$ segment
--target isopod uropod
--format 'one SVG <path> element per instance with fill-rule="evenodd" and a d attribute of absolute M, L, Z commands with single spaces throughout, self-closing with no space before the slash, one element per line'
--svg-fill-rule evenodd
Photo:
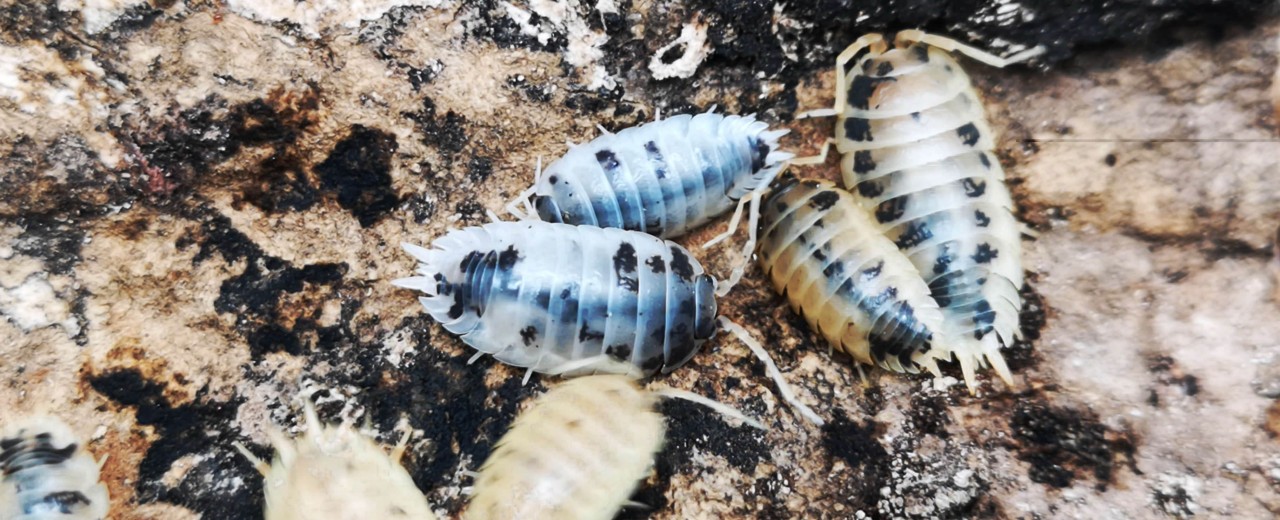
<path fill-rule="evenodd" d="M 304 410 L 307 430 L 297 442 L 286 439 L 280 431 L 269 431 L 276 453 L 270 465 L 261 461 L 241 445 L 237 447 L 245 457 L 254 462 L 263 478 L 266 520 L 295 520 L 323 518 L 338 520 L 360 520 L 404 518 L 434 520 L 430 505 L 399 462 L 404 450 L 404 441 L 388 456 L 382 448 L 370 439 L 349 426 L 327 427 L 321 424 L 313 407 L 309 402 Z"/>
<path fill-rule="evenodd" d="M 100 464 L 79 443 L 77 438 L 66 424 L 52 417 L 41 416 L 28 419 L 0 434 L 0 518 L 18 520 L 63 519 L 102 520 L 109 510 L 108 490 L 99 480 Z"/>
<path fill-rule="evenodd" d="M 841 167 L 845 185 L 875 217 L 880 229 L 905 253 L 922 273 L 943 313 L 947 335 L 971 392 L 975 388 L 974 369 L 989 362 L 1008 385 L 1012 378 L 999 350 L 1020 335 L 1018 324 L 1023 279 L 1020 236 L 1022 228 L 1014 215 L 1012 199 L 1004 183 L 1004 174 L 993 153 L 994 139 L 978 97 L 967 75 L 947 51 L 958 51 L 983 62 L 1000 67 L 1039 54 L 1041 47 L 1004 59 L 942 37 L 913 30 L 898 32 L 891 50 L 880 34 L 865 35 L 840 54 L 837 63 L 837 95 L 834 109 L 812 113 L 838 116 L 835 145 L 843 156 Z M 866 49 L 849 72 L 844 66 Z"/>
<path fill-rule="evenodd" d="M 761 426 L 737 412 L 700 396 L 670 389 L 653 392 L 639 388 L 631 377 L 617 375 L 598 375 L 569 380 L 554 387 L 535 401 L 532 407 L 518 416 L 507 433 L 502 437 L 476 477 L 472 499 L 464 514 L 467 520 L 508 519 L 607 520 L 623 507 L 641 479 L 649 472 L 654 456 L 662 447 L 665 435 L 664 419 L 653 407 L 660 396 L 686 398 L 707 405 L 756 427 Z"/>
<path fill-rule="evenodd" d="M 862 363 L 873 364 L 896 371 L 916 372 L 919 365 L 938 375 L 935 359 L 948 350 L 939 334 L 944 319 L 917 269 L 877 228 L 875 223 L 848 193 L 827 181 L 786 179 L 765 199 L 760 222 L 759 262 L 776 290 L 785 295 L 791 304 L 828 342 Z"/>
<path fill-rule="evenodd" d="M 397 286 L 427 293 L 419 300 L 431 316 L 481 354 L 490 354 L 503 363 L 527 368 L 526 380 L 532 372 L 573 375 L 601 372 L 646 375 L 669 372 L 686 363 L 728 320 L 717 317 L 716 282 L 687 250 L 679 245 L 642 232 L 526 220 L 515 222 L 497 222 L 450 232 L 433 243 L 431 249 L 405 244 L 404 249 L 419 260 L 418 276 L 394 281 Z M 766 364 L 783 397 L 813 422 L 822 423 L 807 407 L 796 401 L 767 354 L 753 341 L 744 342 Z M 741 337 L 739 327 L 725 327 Z"/>
<path fill-rule="evenodd" d="M 746 195 L 762 193 L 792 154 L 778 150 L 778 139 L 790 130 L 768 130 L 768 125 L 751 116 L 723 115 L 710 112 L 694 115 L 680 115 L 602 135 L 587 143 L 571 147 L 567 153 L 538 174 L 533 186 L 516 201 L 526 204 L 522 212 L 509 204 L 508 209 L 521 218 L 535 212 L 544 221 L 643 231 L 666 239 L 679 236 L 738 206 L 727 233 L 707 244 L 726 238 L 736 227 Z M 736 270 L 721 294 L 736 282 L 741 273 Z M 754 244 L 749 240 L 747 250 Z"/>

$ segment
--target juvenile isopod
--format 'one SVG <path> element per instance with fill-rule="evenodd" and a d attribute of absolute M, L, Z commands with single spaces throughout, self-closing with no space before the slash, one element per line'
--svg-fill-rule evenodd
<path fill-rule="evenodd" d="M 1018 324 L 1023 278 L 1020 236 L 1022 232 L 1002 170 L 993 153 L 994 135 L 985 119 L 983 107 L 967 75 L 947 51 L 957 51 L 999 68 L 1041 53 L 1040 47 L 1004 59 L 945 38 L 915 30 L 898 32 L 891 50 L 880 34 L 865 35 L 839 55 L 837 62 L 837 90 L 835 108 L 810 114 L 838 116 L 835 145 L 843 157 L 841 165 L 844 184 L 873 215 L 879 227 L 921 271 L 944 315 L 945 333 L 971 392 L 975 389 L 974 369 L 989 362 L 1007 385 L 1013 381 L 999 350 L 1020 335 Z M 866 49 L 850 71 L 845 66 Z M 821 157 L 796 161 L 801 164 L 821 161 Z"/>
<path fill-rule="evenodd" d="M 655 454 L 661 450 L 665 437 L 665 419 L 653 408 L 661 396 L 691 399 L 757 427 L 762 427 L 736 411 L 697 395 L 671 389 L 650 391 L 639 388 L 631 377 L 616 375 L 598 375 L 569 380 L 554 387 L 535 401 L 531 408 L 517 416 L 510 429 L 498 442 L 476 477 L 472 498 L 464 514 L 466 520 L 507 519 L 606 520 L 612 518 L 628 501 L 640 481 L 649 473 Z"/>
<path fill-rule="evenodd" d="M 408 519 L 435 520 L 434 515 L 428 502 L 399 462 L 404 450 L 404 440 L 388 455 L 377 443 L 349 426 L 327 427 L 321 424 L 313 407 L 308 402 L 305 408 L 306 432 L 295 442 L 288 439 L 279 431 L 271 430 L 270 434 L 276 453 L 270 465 L 260 460 L 242 446 L 236 445 L 242 454 L 254 463 L 264 477 L 265 515 L 266 520 L 308 520 L 320 518 L 339 520 Z"/>
<path fill-rule="evenodd" d="M 875 364 L 891 370 L 914 372 L 921 366 L 938 375 L 935 359 L 948 349 L 938 332 L 944 319 L 917 269 L 878 228 L 876 224 L 848 193 L 827 181 L 786 179 L 765 199 L 760 222 L 759 262 L 774 287 L 811 326 L 832 345 L 864 364 Z"/>
<path fill-rule="evenodd" d="M 778 150 L 778 139 L 790 130 L 768 130 L 768 125 L 750 116 L 725 115 L 709 112 L 696 115 L 679 115 L 603 135 L 585 144 L 573 146 L 565 155 L 537 174 L 534 185 L 516 200 L 525 204 L 523 211 L 510 204 L 507 208 L 519 217 L 534 213 L 544 221 L 641 231 L 667 239 L 679 236 L 738 206 L 727 233 L 707 244 L 726 238 L 737 226 L 746 195 L 762 193 L 792 155 Z M 726 288 L 735 283 L 741 272 L 735 271 Z M 746 247 L 749 252 L 754 236 L 753 232 Z"/>
<path fill-rule="evenodd" d="M 497 222 L 450 232 L 433 243 L 431 249 L 405 244 L 405 250 L 420 262 L 417 276 L 394 281 L 396 285 L 426 293 L 419 299 L 428 314 L 478 352 L 473 360 L 486 353 L 511 366 L 527 367 L 526 380 L 532 372 L 572 375 L 601 372 L 646 375 L 669 372 L 685 364 L 727 319 L 717 320 L 716 282 L 684 247 L 642 232 L 526 220 L 516 222 Z M 763 349 L 748 341 L 753 352 L 765 362 L 784 397 L 812 420 L 821 421 L 794 398 Z"/>
<path fill-rule="evenodd" d="M 19 520 L 100 520 L 106 517 L 109 507 L 108 490 L 99 480 L 100 464 L 82 446 L 70 428 L 60 420 L 45 416 L 27 419 L 8 429 L 0 437 L 0 518 Z"/>

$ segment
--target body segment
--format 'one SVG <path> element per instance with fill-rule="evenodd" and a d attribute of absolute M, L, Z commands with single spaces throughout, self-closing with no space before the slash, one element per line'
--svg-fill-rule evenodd
<path fill-rule="evenodd" d="M 942 316 L 917 270 L 890 240 L 881 235 L 874 221 L 857 205 L 852 196 L 826 181 L 792 179 L 779 186 L 764 202 L 761 217 L 759 261 L 772 284 L 825 339 L 860 362 L 894 370 L 915 372 L 920 365 L 937 374 L 933 358 L 947 347 L 937 331 L 942 327 Z"/>
<path fill-rule="evenodd" d="M 78 439 L 64 422 L 50 417 L 36 417 L 24 421 L 6 430 L 0 437 L 0 518 L 16 520 L 99 520 L 105 518 L 109 507 L 107 487 L 99 481 L 99 464 L 79 443 Z"/>
<path fill-rule="evenodd" d="M 665 433 L 664 419 L 654 409 L 658 396 L 639 388 L 626 376 L 600 375 L 569 380 L 554 387 L 517 418 L 482 467 L 476 479 L 473 498 L 464 515 L 467 520 L 492 519 L 547 519 L 580 520 L 613 518 L 650 469 L 655 453 L 661 449 Z"/>
<path fill-rule="evenodd" d="M 530 221 L 495 223 L 453 231 L 436 241 L 429 250 L 410 245 L 405 248 L 420 261 L 418 276 L 397 281 L 398 285 L 428 293 L 420 299 L 429 314 L 472 347 L 509 364 L 540 372 L 597 371 L 649 373 L 672 370 L 686 362 L 715 331 L 715 282 L 683 247 L 647 234 L 621 230 Z M 578 362 L 588 362 L 571 371 L 564 368 Z"/>

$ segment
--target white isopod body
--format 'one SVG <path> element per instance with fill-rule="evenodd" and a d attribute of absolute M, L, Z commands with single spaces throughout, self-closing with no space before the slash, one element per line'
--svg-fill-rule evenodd
<path fill-rule="evenodd" d="M 1008 385 L 1013 380 L 999 350 L 1020 335 L 1018 325 L 1022 287 L 1021 233 L 1003 171 L 993 153 L 994 135 L 985 119 L 981 102 L 967 75 L 947 51 L 957 51 L 998 67 L 1038 54 L 1039 47 L 1005 60 L 946 38 L 913 30 L 899 32 L 891 49 L 880 34 L 863 36 L 838 57 L 836 106 L 828 114 L 838 116 L 835 145 L 843 155 L 841 167 L 845 185 L 874 217 L 880 229 L 918 267 L 943 313 L 947 344 L 959 363 L 970 391 L 975 389 L 975 368 L 990 363 Z M 856 64 L 846 72 L 845 66 L 857 56 Z"/>
<path fill-rule="evenodd" d="M 464 515 L 467 520 L 509 519 L 604 520 L 612 518 L 626 504 L 640 481 L 649 473 L 655 454 L 662 449 L 665 437 L 665 420 L 655 409 L 656 402 L 663 396 L 691 400 L 757 428 L 762 426 L 733 409 L 701 396 L 670 388 L 651 391 L 640 388 L 632 377 L 616 375 L 596 375 L 569 380 L 556 386 L 535 401 L 532 407 L 518 416 L 507 433 L 502 437 L 476 477 L 472 499 Z"/>
<path fill-rule="evenodd" d="M 349 426 L 327 427 L 321 424 L 313 407 L 308 403 L 305 409 L 307 430 L 297 442 L 291 441 L 278 431 L 269 431 L 277 453 L 269 466 L 238 445 L 242 454 L 254 462 L 264 477 L 265 515 L 266 520 L 310 520 L 320 518 L 335 520 L 409 519 L 435 520 L 429 503 L 399 462 L 404 449 L 403 442 L 389 456 L 378 444 Z"/>
<path fill-rule="evenodd" d="M 569 380 L 553 388 L 537 400 L 531 408 L 518 416 L 484 464 L 475 482 L 474 495 L 464 517 L 469 520 L 498 519 L 554 519 L 565 520 L 610 519 L 621 508 L 651 467 L 654 455 L 663 446 L 665 431 L 664 419 L 654 408 L 658 396 L 640 389 L 629 376 L 599 375 Z"/>
<path fill-rule="evenodd" d="M 109 507 L 107 487 L 99 481 L 100 464 L 86 451 L 68 426 L 59 419 L 43 416 L 28 419 L 0 434 L 0 520 L 99 520 L 105 518 Z"/>

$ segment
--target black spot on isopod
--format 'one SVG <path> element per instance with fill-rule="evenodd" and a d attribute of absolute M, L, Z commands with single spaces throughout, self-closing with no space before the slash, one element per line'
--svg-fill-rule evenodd
<path fill-rule="evenodd" d="M 571 288 L 567 287 L 561 291 L 559 297 L 563 300 L 567 299 L 571 296 L 572 292 Z"/>
<path fill-rule="evenodd" d="M 65 515 L 71 515 L 77 508 L 77 506 L 87 506 L 91 504 L 88 498 L 83 494 L 77 491 L 60 491 L 47 494 L 38 501 L 42 505 L 51 505 L 57 508 L 58 512 Z M 30 508 L 23 512 L 33 512 Z"/>
<path fill-rule="evenodd" d="M 537 329 L 534 325 L 529 325 L 519 331 L 519 333 L 525 346 L 531 346 L 537 339 Z"/>
<path fill-rule="evenodd" d="M 874 140 L 871 132 L 870 121 L 867 119 L 856 117 L 850 117 L 845 120 L 844 126 L 846 137 L 854 141 L 864 142 Z"/>
<path fill-rule="evenodd" d="M 980 210 L 975 210 L 975 220 L 978 226 L 984 228 L 989 226 L 991 220 L 985 213 Z"/>
<path fill-rule="evenodd" d="M 765 167 L 765 161 L 771 149 L 768 143 L 762 140 L 757 140 L 752 153 L 752 171 L 757 172 Z"/>
<path fill-rule="evenodd" d="M 877 264 L 862 271 L 861 277 L 863 281 L 869 281 L 878 277 L 881 273 L 885 262 L 881 259 Z"/>
<path fill-rule="evenodd" d="M 843 262 L 834 262 L 823 269 L 823 275 L 828 279 L 832 279 L 842 275 L 845 269 Z"/>
<path fill-rule="evenodd" d="M 949 265 L 954 259 L 947 253 L 944 252 L 938 255 L 933 266 L 933 274 L 942 274 L 948 271 Z"/>
<path fill-rule="evenodd" d="M 986 181 L 976 180 L 972 178 L 967 178 L 962 180 L 962 186 L 967 196 L 971 198 L 979 198 L 984 194 L 986 186 Z"/>
<path fill-rule="evenodd" d="M 821 218 L 814 220 L 812 226 L 820 229 L 825 228 L 826 222 Z"/>
<path fill-rule="evenodd" d="M 971 257 L 976 263 L 983 264 L 989 263 L 998 256 L 999 251 L 993 248 L 987 243 L 978 244 L 975 254 Z"/>
<path fill-rule="evenodd" d="M 928 63 L 930 59 L 928 52 L 927 46 L 920 44 L 915 44 L 910 49 L 915 58 L 922 63 Z"/>
<path fill-rule="evenodd" d="M 978 155 L 979 159 L 982 164 L 986 169 L 990 169 L 992 167 L 992 163 L 986 152 L 983 152 Z"/>
<path fill-rule="evenodd" d="M 820 248 L 813 250 L 812 257 L 820 262 L 825 262 L 828 258 L 826 254 Z"/>
<path fill-rule="evenodd" d="M 694 275 L 694 270 L 693 265 L 687 255 L 679 248 L 674 246 L 670 248 L 672 254 L 671 267 L 672 271 L 681 279 L 685 281 L 690 281 Z"/>
<path fill-rule="evenodd" d="M 653 273 L 664 273 L 666 269 L 665 262 L 661 255 L 655 255 L 646 260 L 646 266 L 648 266 Z"/>
<path fill-rule="evenodd" d="M 812 196 L 809 201 L 810 206 L 820 211 L 825 211 L 831 208 L 839 199 L 839 195 L 837 192 L 830 190 L 824 190 Z"/>
<path fill-rule="evenodd" d="M 666 175 L 666 165 L 663 155 L 654 141 L 647 141 L 644 146 L 650 162 L 655 174 L 658 179 L 665 179 Z"/>
<path fill-rule="evenodd" d="M 981 136 L 979 131 L 974 123 L 968 123 L 958 128 L 956 131 L 963 144 L 973 147 L 978 142 Z"/>
<path fill-rule="evenodd" d="M 1117 156 L 1113 153 L 1108 153 L 1104 159 L 1104 163 L 1109 167 L 1113 167 L 1117 162 Z"/>
<path fill-rule="evenodd" d="M 863 174 L 871 172 L 876 168 L 876 164 L 874 161 L 870 150 L 859 150 L 854 153 L 854 162 L 853 169 L 856 174 Z"/>
<path fill-rule="evenodd" d="M 498 268 L 504 271 L 510 271 L 516 264 L 520 258 L 518 251 L 514 247 L 514 245 L 509 245 L 507 249 L 499 253 L 497 264 Z"/>
<path fill-rule="evenodd" d="M 865 198 L 874 198 L 883 194 L 883 186 L 879 179 L 873 179 L 857 183 L 857 190 L 859 195 Z"/>
<path fill-rule="evenodd" d="M 847 102 L 849 105 L 859 109 L 866 110 L 870 108 L 869 103 L 879 84 L 883 83 L 896 81 L 896 78 L 889 77 L 885 78 L 880 78 L 864 75 L 860 75 L 855 77 L 850 86 L 848 92 Z"/>
<path fill-rule="evenodd" d="M 558 177 L 555 175 L 551 175 L 548 177 L 548 181 L 553 185 L 555 185 L 558 181 Z"/>
<path fill-rule="evenodd" d="M 921 118 L 921 113 L 918 111 L 910 113 L 910 117 L 916 122 L 919 122 Z"/>
<path fill-rule="evenodd" d="M 613 257 L 613 265 L 615 270 L 621 277 L 621 273 L 631 273 L 635 272 L 637 264 L 636 250 L 633 245 L 628 242 L 621 242 Z"/>
<path fill-rule="evenodd" d="M 649 373 L 655 372 L 663 366 L 663 356 L 659 353 L 643 361 L 639 365 L 642 371 Z"/>
<path fill-rule="evenodd" d="M 913 247 L 926 241 L 934 237 L 933 233 L 928 224 L 925 220 L 916 220 L 907 225 L 907 227 L 898 237 L 895 243 L 899 249 L 904 249 Z"/>
<path fill-rule="evenodd" d="M 616 360 L 625 362 L 629 360 L 632 350 L 631 345 L 623 344 L 619 344 L 615 345 L 612 345 L 606 348 L 605 353 Z"/>
<path fill-rule="evenodd" d="M 885 223 L 893 221 L 901 217 L 905 212 L 909 195 L 903 195 L 898 197 L 884 201 L 878 205 L 875 211 L 875 217 L 879 223 Z"/>
<path fill-rule="evenodd" d="M 614 152 L 607 149 L 596 152 L 595 157 L 602 169 L 603 169 L 607 172 L 618 168 L 619 162 Z"/>
<path fill-rule="evenodd" d="M 876 74 L 880 76 L 886 76 L 890 74 L 894 69 L 893 65 L 890 61 L 887 60 L 880 62 L 876 69 Z"/>
<path fill-rule="evenodd" d="M 578 336 L 579 342 L 586 342 L 594 340 L 602 340 L 604 337 L 604 333 L 596 331 L 590 329 L 588 324 L 584 321 L 581 326 Z"/>

